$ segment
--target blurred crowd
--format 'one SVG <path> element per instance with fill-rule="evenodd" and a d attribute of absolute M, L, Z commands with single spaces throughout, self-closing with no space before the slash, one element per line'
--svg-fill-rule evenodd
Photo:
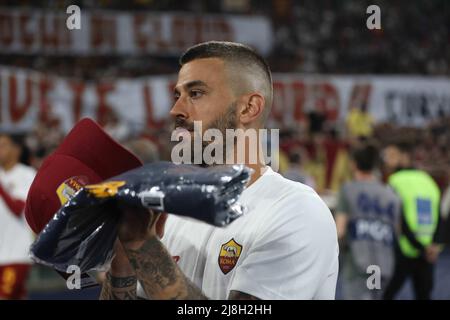
<path fill-rule="evenodd" d="M 72 4 L 88 9 L 102 9 L 122 11 L 180 11 L 194 13 L 264 15 L 270 19 L 274 30 L 275 44 L 267 59 L 273 72 L 287 72 L 347 74 L 401 74 L 450 75 L 450 5 L 447 0 L 415 1 L 413 6 L 406 0 L 391 1 L 315 0 L 221 0 L 217 1 L 197 0 L 180 1 L 172 0 L 131 0 L 126 2 L 117 0 L 13 0 L 2 0 L 0 6 L 18 8 L 63 9 Z M 431 173 L 443 189 L 447 185 L 450 156 L 446 146 L 450 143 L 449 119 L 441 119 L 423 128 L 402 128 L 385 124 L 374 124 L 370 117 L 353 109 L 349 114 L 346 123 L 330 124 L 319 113 L 310 113 L 308 123 L 305 128 L 287 129 L 281 131 L 281 170 L 287 170 L 288 163 L 301 162 L 303 167 L 314 179 L 309 179 L 320 192 L 330 189 L 336 190 L 345 178 L 345 154 L 351 144 L 352 137 L 361 135 L 376 138 L 382 144 L 388 143 L 392 137 L 404 137 L 416 145 L 414 158 L 417 165 Z M 34 69 L 47 73 L 86 79 L 95 79 L 111 77 L 132 77 L 156 74 L 175 74 L 179 68 L 176 56 L 121 56 L 101 57 L 26 55 L 0 53 L 0 64 Z M 35 130 L 29 134 L 26 141 L 31 152 L 29 160 L 35 167 L 39 166 L 40 160 L 58 144 L 63 135 L 57 120 L 52 119 L 36 124 Z M 140 135 L 154 144 L 154 148 L 163 160 L 168 156 L 165 142 L 171 129 L 169 122 L 162 131 L 149 128 Z M 123 142 L 137 137 L 116 117 L 110 114 L 106 128 Z M 381 7 L 382 30 L 369 30 L 365 28 L 366 8 L 373 3 Z"/>
<path fill-rule="evenodd" d="M 400 141 L 407 143 L 414 146 L 412 156 L 414 166 L 427 172 L 435 179 L 442 191 L 449 185 L 450 179 L 450 118 L 444 118 L 434 121 L 423 127 L 401 127 L 387 123 L 375 123 L 367 112 L 368 121 L 352 122 L 353 112 L 348 113 L 346 123 L 330 122 L 318 112 L 309 112 L 306 123 L 294 128 L 281 128 L 279 140 L 280 147 L 279 156 L 279 171 L 293 179 L 312 186 L 319 194 L 328 195 L 337 193 L 342 184 L 351 179 L 351 169 L 349 165 L 351 149 L 366 140 L 374 141 L 381 147 Z M 173 129 L 173 123 L 168 119 L 161 128 L 146 128 L 141 132 L 134 132 L 128 129 L 127 124 L 113 114 L 109 114 L 103 127 L 108 133 L 140 156 L 145 163 L 160 160 L 170 160 L 170 146 L 167 142 Z M 24 162 L 38 169 L 43 159 L 57 147 L 65 135 L 57 119 L 37 122 L 33 131 L 25 133 L 26 150 L 22 158 Z"/>
<path fill-rule="evenodd" d="M 447 221 L 450 214 L 450 187 L 449 183 L 450 163 L 450 155 L 447 147 L 450 143 L 450 119 L 442 119 L 422 128 L 395 127 L 389 124 L 376 124 L 369 121 L 365 122 L 365 129 L 359 121 L 357 129 L 353 125 L 350 113 L 345 124 L 341 126 L 327 122 L 322 115 L 311 113 L 304 129 L 280 129 L 279 172 L 288 178 L 309 185 L 319 193 L 335 215 L 340 212 L 343 187 L 355 179 L 354 151 L 369 143 L 377 146 L 378 153 L 372 156 L 371 159 L 380 158 L 380 164 L 391 162 L 396 155 L 385 151 L 388 146 L 400 143 L 410 145 L 411 167 L 424 171 L 431 175 L 441 194 L 439 205 L 442 209 L 440 213 Z M 147 163 L 162 160 L 170 160 L 170 147 L 168 143 L 173 125 L 169 122 L 156 132 L 151 127 L 137 135 L 132 133 L 117 117 L 110 116 L 103 127 L 107 132 Z M 59 144 L 65 136 L 57 121 L 50 123 L 39 123 L 32 132 L 26 133 L 21 140 L 24 146 L 21 161 L 38 170 L 43 161 Z M 63 281 L 44 267 L 35 267 L 31 277 L 39 286 L 43 281 L 50 286 L 49 290 L 62 289 Z M 377 166 L 373 172 L 373 176 L 384 185 L 392 172 L 385 171 L 383 166 Z M 450 239 L 449 222 L 440 236 L 447 243 Z M 342 257 L 346 257 L 346 245 L 342 245 Z M 346 237 L 351 234 L 344 232 Z M 375 299 L 380 299 L 379 293 Z M 438 258 L 434 258 L 434 264 Z"/>
<path fill-rule="evenodd" d="M 197 14 L 212 13 L 258 15 L 267 16 L 271 21 L 274 32 L 274 45 L 271 52 L 267 58 L 274 72 L 328 73 L 341 74 L 365 74 L 369 73 L 384 74 L 413 74 L 450 75 L 450 25 L 450 5 L 447 0 L 415 1 L 413 6 L 408 0 L 391 1 L 385 0 L 372 1 L 306 0 L 302 1 L 286 0 L 225 0 L 217 1 L 195 0 L 184 1 L 166 0 L 136 0 L 132 1 L 104 0 L 100 1 L 84 0 L 75 1 L 61 0 L 27 0 L 11 1 L 7 0 L 1 2 L 3 6 L 42 8 L 53 10 L 64 8 L 71 4 L 78 4 L 81 8 L 138 11 L 182 11 Z M 15 65 L 57 74 L 88 79 L 95 79 L 101 77 L 133 77 L 154 74 L 176 73 L 178 65 L 176 57 L 159 57 L 145 56 L 124 58 L 118 57 L 50 57 L 27 55 L 0 55 L 0 64 Z M 378 4 L 381 9 L 382 30 L 367 30 L 366 25 L 366 8 L 372 4 Z"/>
<path fill-rule="evenodd" d="M 352 114 L 347 115 L 347 123 L 342 125 L 327 123 L 325 117 L 315 114 L 309 114 L 309 125 L 310 129 L 306 131 L 290 129 L 281 131 L 280 144 L 282 152 L 280 171 L 288 170 L 284 168 L 294 165 L 301 167 L 303 171 L 309 175 L 308 181 L 312 181 L 318 192 L 322 193 L 328 190 L 337 191 L 344 181 L 348 179 L 351 173 L 348 164 L 350 148 L 357 146 L 360 141 L 370 139 L 382 147 L 400 141 L 413 145 L 413 160 L 415 167 L 422 169 L 430 173 L 437 182 L 442 190 L 449 184 L 450 162 L 450 153 L 448 147 L 450 143 L 450 119 L 445 117 L 420 128 L 412 127 L 401 127 L 386 123 L 378 123 L 370 122 L 366 123 L 367 129 L 359 129 L 366 133 L 362 135 L 354 135 L 355 129 L 350 121 Z"/>

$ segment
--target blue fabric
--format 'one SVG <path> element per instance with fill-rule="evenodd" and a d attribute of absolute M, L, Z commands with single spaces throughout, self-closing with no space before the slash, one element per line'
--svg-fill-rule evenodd
<path fill-rule="evenodd" d="M 100 189 L 109 182 L 123 182 L 119 188 L 107 196 L 101 197 L 92 193 L 90 185 L 83 188 L 60 209 L 39 235 L 31 248 L 32 257 L 36 262 L 50 266 L 64 273 L 70 265 L 78 266 L 81 272 L 100 270 L 112 260 L 113 248 L 121 215 L 121 207 L 134 207 L 136 214 L 142 214 L 147 208 L 197 219 L 216 226 L 226 226 L 241 215 L 243 208 L 236 202 L 250 178 L 251 170 L 242 165 L 217 166 L 204 168 L 192 165 L 176 165 L 170 162 L 158 162 L 137 168 L 110 179 L 96 187 Z"/>

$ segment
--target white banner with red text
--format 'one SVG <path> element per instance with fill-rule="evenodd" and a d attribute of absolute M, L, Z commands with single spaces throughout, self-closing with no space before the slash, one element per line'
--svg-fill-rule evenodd
<path fill-rule="evenodd" d="M 28 70 L 9 67 L 0 67 L 0 128 L 4 130 L 30 130 L 40 118 L 58 119 L 65 131 L 69 130 L 78 119 L 89 116 L 103 124 L 108 113 L 114 111 L 121 120 L 138 130 L 145 126 L 157 128 L 163 125 L 169 118 L 169 111 L 173 102 L 173 88 L 176 82 L 176 75 L 159 76 L 131 79 L 113 79 L 94 82 L 85 82 L 76 79 L 62 78 Z M 330 121 L 344 121 L 350 107 L 360 107 L 365 105 L 377 122 L 391 122 L 401 125 L 422 126 L 430 121 L 450 114 L 450 78 L 393 76 L 308 76 L 297 74 L 274 74 L 274 101 L 269 126 L 273 128 L 283 128 L 295 126 L 306 121 L 306 114 L 313 110 L 323 112 Z"/>
<path fill-rule="evenodd" d="M 263 16 L 227 15 L 200 15 L 181 13 L 129 12 L 125 13 L 101 10 L 89 10 L 81 9 L 80 20 L 80 29 L 69 30 L 66 24 L 70 16 L 65 10 L 53 11 L 0 8 L 0 51 L 6 53 L 61 55 L 139 55 L 143 54 L 164 55 L 178 55 L 189 47 L 200 42 L 213 40 L 233 41 L 248 44 L 264 55 L 268 54 L 272 46 L 273 34 L 272 27 L 269 19 Z"/>

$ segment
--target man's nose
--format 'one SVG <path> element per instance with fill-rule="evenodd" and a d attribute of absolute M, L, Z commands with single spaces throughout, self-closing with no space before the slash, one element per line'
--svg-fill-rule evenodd
<path fill-rule="evenodd" d="M 184 98 L 180 97 L 175 102 L 171 110 L 170 111 L 170 115 L 175 118 L 178 117 L 188 118 L 188 110 L 186 102 L 185 103 Z"/>

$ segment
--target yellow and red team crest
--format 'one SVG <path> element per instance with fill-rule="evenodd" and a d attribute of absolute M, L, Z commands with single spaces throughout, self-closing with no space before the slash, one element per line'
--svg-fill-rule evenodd
<path fill-rule="evenodd" d="M 75 193 L 88 183 L 88 181 L 87 177 L 83 176 L 76 176 L 70 178 L 66 180 L 57 188 L 56 192 L 61 204 L 62 205 L 63 205 L 71 199 L 75 194 Z"/>
<path fill-rule="evenodd" d="M 218 261 L 221 271 L 225 274 L 229 273 L 235 266 L 240 256 L 242 250 L 242 246 L 233 239 L 232 239 L 221 246 L 221 248 Z"/>

